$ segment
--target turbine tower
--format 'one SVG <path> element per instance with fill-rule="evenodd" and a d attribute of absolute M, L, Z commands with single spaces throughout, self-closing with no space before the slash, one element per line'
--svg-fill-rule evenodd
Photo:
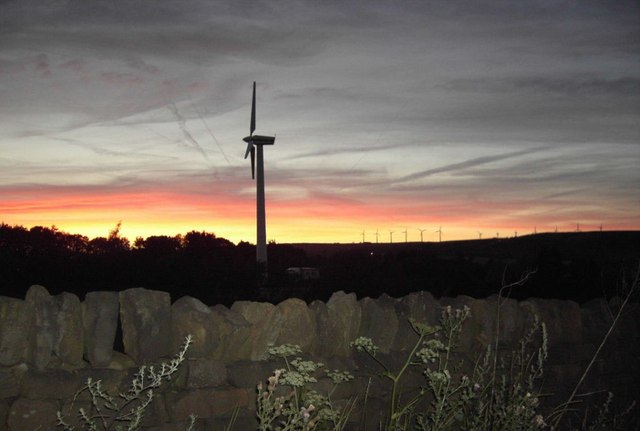
<path fill-rule="evenodd" d="M 423 235 L 424 231 L 428 230 L 426 229 L 420 229 L 419 227 L 421 242 L 423 242 Z"/>
<path fill-rule="evenodd" d="M 275 141 L 275 137 L 262 136 L 253 134 L 256 128 L 256 83 L 254 80 L 253 85 L 253 90 L 251 114 L 250 127 L 250 135 L 242 140 L 247 143 L 247 146 L 244 158 L 251 156 L 251 167 L 252 179 L 256 179 L 257 191 L 257 236 L 256 259 L 257 263 L 263 265 L 266 273 L 267 257 L 266 232 L 265 200 L 264 177 L 263 145 L 273 145 Z M 256 152 L 257 154 L 257 179 L 255 174 L 256 162 Z"/>
<path fill-rule="evenodd" d="M 434 231 L 439 234 L 439 242 L 441 242 L 442 236 L 442 232 L 441 225 L 438 230 Z"/>

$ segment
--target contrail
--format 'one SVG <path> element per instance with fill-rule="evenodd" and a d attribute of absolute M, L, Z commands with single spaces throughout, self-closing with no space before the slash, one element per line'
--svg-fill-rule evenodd
<path fill-rule="evenodd" d="M 179 126 L 183 133 L 185 137 L 193 146 L 196 150 L 200 152 L 207 161 L 211 161 L 205 151 L 202 147 L 186 128 L 186 121 L 184 117 L 180 114 L 176 105 L 172 103 L 167 106 L 172 112 L 176 118 Z"/>
<path fill-rule="evenodd" d="M 549 149 L 549 146 L 543 146 L 534 148 L 516 151 L 494 156 L 484 156 L 464 161 L 414 173 L 398 178 L 395 182 L 401 182 L 413 180 L 441 173 L 459 170 L 511 158 L 538 152 Z"/>
<path fill-rule="evenodd" d="M 201 114 L 196 107 L 193 101 L 192 97 L 190 93 L 188 93 L 189 98 L 193 109 L 196 113 L 202 122 L 202 123 L 213 139 L 220 151 L 229 166 L 231 166 L 231 164 L 229 160 L 221 146 L 219 142 L 211 130 Z"/>

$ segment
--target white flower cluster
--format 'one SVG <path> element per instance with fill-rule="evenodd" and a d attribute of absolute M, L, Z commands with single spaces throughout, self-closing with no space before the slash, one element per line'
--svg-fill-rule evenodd
<path fill-rule="evenodd" d="M 420 359 L 423 364 L 433 363 L 437 360 L 440 355 L 440 353 L 446 350 L 446 346 L 439 340 L 435 339 L 425 341 L 422 348 L 416 352 L 416 356 Z"/>
<path fill-rule="evenodd" d="M 351 373 L 347 371 L 333 370 L 328 370 L 326 373 L 329 378 L 331 379 L 334 384 L 338 384 L 346 382 L 348 382 L 354 379 L 354 377 Z"/>
<path fill-rule="evenodd" d="M 284 358 L 301 354 L 301 348 L 297 345 L 287 344 L 277 346 L 272 346 L 267 349 L 268 355 L 272 357 L 280 357 Z"/>
<path fill-rule="evenodd" d="M 379 348 L 374 344 L 371 338 L 361 336 L 357 338 L 352 342 L 351 341 L 351 346 L 355 348 L 358 352 L 365 352 L 371 355 L 371 356 L 375 356 Z"/>

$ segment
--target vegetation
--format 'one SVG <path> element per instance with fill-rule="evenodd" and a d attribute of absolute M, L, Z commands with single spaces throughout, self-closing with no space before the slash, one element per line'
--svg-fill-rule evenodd
<path fill-rule="evenodd" d="M 354 292 L 359 296 L 376 297 L 383 293 L 400 296 L 419 290 L 429 290 L 435 297 L 465 294 L 476 297 L 489 296 L 502 280 L 507 265 L 507 278 L 515 278 L 527 269 L 536 268 L 535 276 L 511 296 L 521 300 L 529 296 L 571 299 L 582 302 L 592 298 L 616 295 L 607 288 L 615 284 L 623 270 L 632 266 L 640 259 L 640 232 L 602 232 L 571 234 L 542 234 L 510 239 L 492 239 L 446 243 L 319 245 L 314 246 L 269 244 L 269 286 L 260 291 L 255 262 L 255 247 L 245 241 L 236 245 L 211 233 L 194 231 L 181 235 L 138 238 L 133 243 L 121 236 L 119 224 L 106 237 L 93 239 L 45 227 L 24 228 L 0 223 L 0 288 L 5 295 L 22 297 L 31 284 L 43 284 L 54 294 L 64 291 L 84 295 L 87 290 L 118 290 L 142 286 L 175 294 L 195 296 L 206 303 L 230 304 L 239 299 L 278 301 L 295 296 L 309 301 L 318 299 L 326 301 L 335 289 Z M 320 279 L 307 283 L 286 278 L 286 267 L 307 266 L 320 268 Z"/>
<path fill-rule="evenodd" d="M 499 332 L 484 354 L 471 365 L 456 357 L 456 347 L 470 313 L 469 308 L 455 309 L 443 307 L 439 325 L 432 326 L 410 319 L 410 325 L 417 338 L 411 350 L 395 369 L 379 358 L 376 343 L 368 337 L 359 337 L 351 343 L 353 347 L 379 365 L 381 369 L 380 377 L 389 383 L 386 412 L 375 427 L 381 431 L 437 431 L 460 430 L 478 431 L 529 430 L 627 430 L 634 423 L 630 413 L 636 408 L 633 404 L 621 413 L 613 410 L 611 393 L 595 414 L 575 407 L 576 393 L 611 332 L 606 334 L 592 360 L 567 401 L 551 411 L 542 411 L 540 400 L 544 395 L 540 383 L 547 354 L 546 326 L 535 317 L 531 327 L 522 338 L 516 351 L 498 354 Z M 269 348 L 268 356 L 282 362 L 283 368 L 277 368 L 265 383 L 257 384 L 256 413 L 259 431 L 342 431 L 348 428 L 361 430 L 372 429 L 364 418 L 359 423 L 353 414 L 359 407 L 363 412 L 367 410 L 368 388 L 361 395 L 337 402 L 332 398 L 338 385 L 353 380 L 354 376 L 348 371 L 324 370 L 324 364 L 303 359 L 299 346 L 286 344 Z M 78 409 L 77 425 L 86 430 L 140 430 L 146 410 L 153 399 L 153 391 L 174 374 L 183 361 L 192 338 L 188 337 L 171 363 L 139 368 L 128 392 L 115 397 L 103 391 L 100 381 L 89 380 L 76 395 L 70 411 L 84 391 L 90 394 L 89 408 Z M 624 308 L 639 288 L 640 269 L 624 295 L 611 326 L 612 330 Z M 404 377 L 411 370 L 418 370 L 423 379 L 416 390 L 406 390 Z M 58 425 L 69 431 L 74 430 L 73 419 L 58 412 Z M 322 369 L 332 384 L 328 390 L 320 391 L 318 379 Z M 231 431 L 238 413 L 236 409 L 225 431 Z M 578 410 L 585 412 L 582 420 L 575 424 L 575 414 Z M 186 429 L 191 430 L 197 421 L 193 415 Z M 501 303 L 498 299 L 496 317 L 499 324 Z M 563 422 L 563 415 L 573 413 Z"/>
<path fill-rule="evenodd" d="M 168 363 L 162 363 L 157 366 L 142 366 L 134 376 L 128 391 L 116 396 L 105 391 L 100 380 L 88 379 L 85 386 L 77 392 L 67 414 L 57 411 L 58 425 L 66 431 L 73 431 L 78 425 L 82 429 L 94 431 L 136 431 L 141 429 L 146 412 L 154 397 L 154 390 L 160 387 L 163 382 L 170 380 L 172 375 L 176 373 L 179 367 L 185 359 L 185 355 L 192 341 L 191 337 L 187 336 L 183 345 L 174 358 Z M 77 415 L 74 415 L 74 410 L 81 394 L 89 393 L 90 399 L 87 407 L 82 407 L 77 410 Z M 191 430 L 195 423 L 196 417 L 192 415 L 187 430 Z"/>
<path fill-rule="evenodd" d="M 268 379 L 266 387 L 261 383 L 257 385 L 257 414 L 259 431 L 277 430 L 282 431 L 298 431 L 322 430 L 341 431 L 345 426 L 349 415 L 355 404 L 355 399 L 349 400 L 342 410 L 334 404 L 331 397 L 338 385 L 353 379 L 352 375 L 348 372 L 336 370 L 325 370 L 326 375 L 333 383 L 333 387 L 324 395 L 308 386 L 317 382 L 316 373 L 324 364 L 302 359 L 298 356 L 301 352 L 299 346 L 288 344 L 270 348 L 268 352 L 271 357 L 282 358 L 286 368 L 275 370 L 273 375 Z M 279 395 L 277 393 L 280 386 L 289 386 L 291 390 Z"/>
<path fill-rule="evenodd" d="M 335 408 L 331 400 L 332 391 L 327 395 L 320 395 L 312 388 L 317 381 L 313 374 L 323 365 L 298 358 L 291 361 L 287 359 L 300 353 L 298 346 L 286 345 L 272 348 L 269 353 L 285 360 L 286 368 L 277 370 L 268 380 L 267 386 L 258 385 L 257 410 L 260 431 L 272 430 L 281 431 L 341 430 L 348 426 L 358 430 L 375 429 L 382 431 L 447 431 L 452 430 L 491 431 L 578 430 L 619 430 L 638 429 L 636 407 L 634 403 L 618 413 L 612 407 L 613 396 L 610 392 L 604 403 L 594 412 L 588 409 L 571 408 L 572 417 L 562 422 L 562 417 L 575 396 L 575 390 L 567 402 L 550 411 L 541 409 L 542 388 L 540 383 L 547 355 L 547 342 L 545 325 L 537 319 L 523 337 L 517 350 L 506 354 L 499 354 L 489 346 L 484 355 L 469 368 L 463 361 L 454 359 L 456 346 L 465 321 L 470 315 L 468 307 L 457 311 L 445 306 L 438 326 L 430 326 L 414 321 L 409 322 L 417 337 L 417 341 L 398 369 L 393 369 L 378 358 L 378 348 L 370 338 L 360 337 L 353 341 L 352 346 L 376 362 L 382 369 L 380 376 L 390 384 L 386 413 L 374 428 L 363 420 L 358 424 L 352 414 L 356 408 L 357 397 L 350 399 L 342 410 Z M 403 377 L 411 368 L 418 368 L 424 380 L 417 390 L 410 391 L 403 387 Z M 345 380 L 334 380 L 335 384 L 354 378 L 349 372 L 336 373 Z M 290 386 L 294 389 L 277 396 L 278 385 Z M 583 415 L 581 420 L 575 421 L 577 412 Z M 362 409 L 366 409 L 366 397 Z"/>
<path fill-rule="evenodd" d="M 617 411 L 613 407 L 613 394 L 609 393 L 605 401 L 595 412 L 576 401 L 578 392 L 627 305 L 640 289 L 640 266 L 629 281 L 623 280 L 618 310 L 613 310 L 610 327 L 566 402 L 552 409 L 541 407 L 544 365 L 548 355 L 546 326 L 535 315 L 531 326 L 521 339 L 517 351 L 499 353 L 501 307 L 506 294 L 528 281 L 533 274 L 529 273 L 515 283 L 503 284 L 496 303 L 496 333 L 483 356 L 471 365 L 456 357 L 456 348 L 470 311 L 468 307 L 455 310 L 449 306 L 442 309 L 439 325 L 431 326 L 411 319 L 409 323 L 417 338 L 414 346 L 396 369 L 388 365 L 377 356 L 379 349 L 371 338 L 358 337 L 351 345 L 378 364 L 382 371 L 380 375 L 389 385 L 386 413 L 375 428 L 381 431 L 437 431 L 460 430 L 476 431 L 575 430 L 617 430 L 640 429 L 636 402 Z M 265 388 L 258 384 L 257 406 L 260 431 L 311 430 L 341 430 L 348 424 L 353 427 L 356 423 L 351 416 L 356 408 L 357 397 L 348 400 L 343 409 L 336 408 L 331 398 L 337 384 L 353 379 L 352 373 L 336 371 L 328 373 L 335 385 L 327 395 L 320 395 L 313 387 L 317 382 L 315 374 L 324 364 L 302 360 L 298 345 L 285 345 L 269 349 L 270 356 L 282 358 L 286 368 L 276 370 Z M 417 369 L 424 380 L 412 391 L 404 386 L 409 379 L 404 376 Z M 292 391 L 276 396 L 278 385 L 290 386 Z M 358 430 L 373 429 L 362 419 L 357 426 Z M 366 411 L 368 387 L 361 408 Z"/>

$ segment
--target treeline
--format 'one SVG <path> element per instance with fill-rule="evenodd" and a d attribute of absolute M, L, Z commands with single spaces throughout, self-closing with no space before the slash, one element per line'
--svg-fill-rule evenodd
<path fill-rule="evenodd" d="M 0 224 L 0 295 L 23 297 L 29 285 L 42 284 L 52 293 L 71 292 L 83 297 L 86 292 L 100 290 L 120 290 L 132 287 L 142 287 L 170 292 L 174 300 L 187 294 L 210 304 L 229 304 L 238 299 L 278 301 L 290 297 L 327 300 L 332 292 L 339 290 L 354 292 L 360 297 L 376 297 L 384 293 L 398 297 L 413 291 L 428 290 L 437 297 L 464 294 L 475 297 L 485 297 L 497 292 L 502 285 L 516 282 L 524 273 L 533 272 L 525 285 L 512 288 L 510 295 L 515 298 L 539 297 L 573 299 L 582 302 L 595 297 L 614 295 L 625 275 L 637 261 L 637 246 L 625 247 L 637 240 L 618 235 L 616 243 L 601 244 L 594 248 L 588 238 L 573 249 L 580 251 L 580 256 L 566 248 L 567 239 L 560 237 L 538 237 L 453 243 L 401 245 L 356 244 L 348 249 L 335 245 L 335 253 L 314 254 L 292 245 L 270 243 L 268 247 L 269 258 L 268 279 L 264 281 L 255 262 L 255 246 L 245 242 L 235 244 L 212 233 L 192 231 L 182 235 L 139 238 L 132 243 L 120 235 L 119 224 L 107 236 L 93 239 L 47 227 L 28 228 Z M 287 277 L 287 267 L 319 267 L 321 277 L 316 280 L 300 280 Z M 625 252 L 613 258 L 614 252 L 607 244 Z"/>
<path fill-rule="evenodd" d="M 138 238 L 133 243 L 121 236 L 118 225 L 107 237 L 90 239 L 85 236 L 63 232 L 53 227 L 34 227 L 30 229 L 2 224 L 0 230 L 0 278 L 3 294 L 21 296 L 31 284 L 44 284 L 52 293 L 66 291 L 82 295 L 88 291 L 103 290 L 120 290 L 132 287 L 142 287 L 170 291 L 174 297 L 192 295 L 204 300 L 223 300 L 230 296 L 252 296 L 251 288 L 255 286 L 255 248 L 247 243 L 234 244 L 211 233 L 193 231 L 184 235 Z"/>

